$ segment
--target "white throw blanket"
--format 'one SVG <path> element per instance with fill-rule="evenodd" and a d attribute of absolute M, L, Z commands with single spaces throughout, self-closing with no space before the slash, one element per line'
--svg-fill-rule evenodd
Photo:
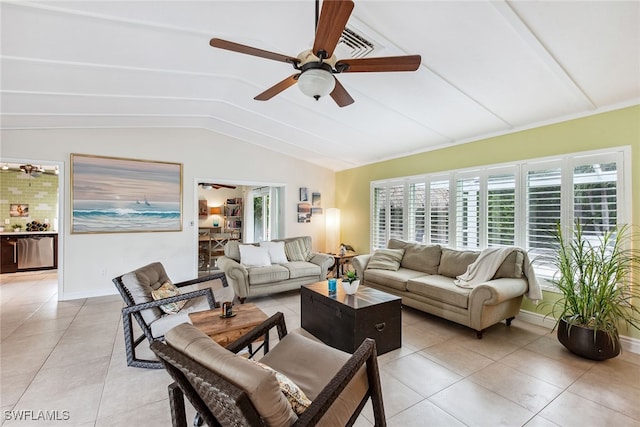
<path fill-rule="evenodd" d="M 465 288 L 472 288 L 491 279 L 504 261 L 512 252 L 519 249 L 512 247 L 507 247 L 503 248 L 487 248 L 481 252 L 475 262 L 469 265 L 464 273 L 456 278 L 455 283 L 457 286 Z M 528 282 L 528 290 L 526 294 L 527 298 L 535 303 L 542 300 L 542 294 L 540 286 L 536 278 L 534 270 L 529 260 L 527 253 L 523 251 L 524 255 L 523 268 L 523 273 L 526 277 Z"/>

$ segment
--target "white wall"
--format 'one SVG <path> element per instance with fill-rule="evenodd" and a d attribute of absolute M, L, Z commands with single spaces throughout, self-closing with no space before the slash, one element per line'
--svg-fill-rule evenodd
<path fill-rule="evenodd" d="M 65 185 L 61 190 L 61 201 L 64 210 L 63 225 L 60 236 L 62 244 L 62 283 L 59 299 L 71 299 L 116 293 L 111 278 L 153 261 L 161 261 L 174 282 L 194 278 L 197 273 L 197 179 L 208 178 L 220 181 L 281 184 L 286 186 L 285 236 L 312 235 L 315 250 L 324 250 L 324 223 L 321 215 L 309 224 L 298 224 L 296 212 L 299 187 L 308 187 L 310 191 L 321 191 L 323 208 L 333 207 L 335 174 L 330 170 L 205 130 L 191 129 L 56 129 L 50 130 L 4 130 L 0 132 L 2 158 L 29 159 L 33 158 L 64 163 Z M 183 230 L 179 232 L 104 234 L 70 234 L 70 180 L 69 162 L 71 153 L 88 154 L 162 161 L 179 162 L 183 164 Z"/>

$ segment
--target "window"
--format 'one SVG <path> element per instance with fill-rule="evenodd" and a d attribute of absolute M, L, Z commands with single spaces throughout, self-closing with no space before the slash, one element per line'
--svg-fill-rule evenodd
<path fill-rule="evenodd" d="M 429 219 L 429 234 L 424 241 L 434 244 L 438 244 L 444 246 L 448 246 L 449 242 L 449 211 L 450 207 L 449 200 L 449 180 L 435 180 L 430 182 L 430 190 L 429 197 L 426 204 L 429 207 L 427 215 Z"/>
<path fill-rule="evenodd" d="M 625 194 L 630 178 L 630 166 L 625 167 L 625 159 L 631 159 L 628 147 L 606 152 L 582 153 L 547 159 L 536 159 L 508 165 L 493 165 L 472 170 L 461 170 L 388 181 L 372 182 L 372 250 L 385 247 L 390 237 L 463 249 L 480 250 L 487 247 L 520 245 L 529 252 L 530 259 L 549 254 L 555 250 L 552 234 L 558 223 L 566 230 L 574 227 L 575 221 L 579 219 L 586 234 L 596 237 L 629 218 L 631 197 Z M 553 271 L 537 266 L 542 277 L 551 277 Z"/>

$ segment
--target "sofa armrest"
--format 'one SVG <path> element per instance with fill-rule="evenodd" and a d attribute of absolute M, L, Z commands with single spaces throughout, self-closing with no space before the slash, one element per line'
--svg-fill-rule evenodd
<path fill-rule="evenodd" d="M 372 255 L 373 254 L 365 254 L 363 255 L 359 255 L 355 256 L 352 260 L 352 264 L 359 278 L 364 279 L 364 272 Z"/>
<path fill-rule="evenodd" d="M 242 299 L 246 298 L 249 294 L 249 281 L 248 272 L 245 266 L 236 261 L 231 258 L 224 256 L 222 256 L 217 259 L 217 265 L 225 274 L 228 282 L 233 288 L 236 295 Z"/>
<path fill-rule="evenodd" d="M 470 304 L 474 304 L 479 303 L 483 305 L 496 305 L 502 302 L 524 295 L 527 290 L 527 283 L 525 279 L 502 278 L 488 281 L 473 288 L 469 296 Z"/>
<path fill-rule="evenodd" d="M 320 278 L 322 280 L 326 278 L 328 273 L 329 268 L 333 265 L 334 259 L 332 255 L 321 253 L 312 253 L 313 256 L 309 262 L 313 263 L 321 267 L 321 271 Z"/>

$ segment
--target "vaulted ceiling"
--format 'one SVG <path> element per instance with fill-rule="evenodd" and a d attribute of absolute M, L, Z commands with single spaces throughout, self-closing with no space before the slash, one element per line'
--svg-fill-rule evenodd
<path fill-rule="evenodd" d="M 313 0 L 281 1 L 1 1 L 1 127 L 5 129 L 92 128 L 203 128 L 338 170 L 475 140 L 481 138 L 640 103 L 640 1 L 384 1 L 358 0 L 346 27 L 371 43 L 367 57 L 421 54 L 423 63 L 417 72 L 338 74 L 338 79 L 356 101 L 341 109 L 328 97 L 315 101 L 292 86 L 268 102 L 254 101 L 253 97 L 295 72 L 287 64 L 209 47 L 209 39 L 216 37 L 292 56 L 312 47 L 314 36 L 315 5 Z M 336 51 L 339 59 L 362 54 L 341 43 Z"/>

